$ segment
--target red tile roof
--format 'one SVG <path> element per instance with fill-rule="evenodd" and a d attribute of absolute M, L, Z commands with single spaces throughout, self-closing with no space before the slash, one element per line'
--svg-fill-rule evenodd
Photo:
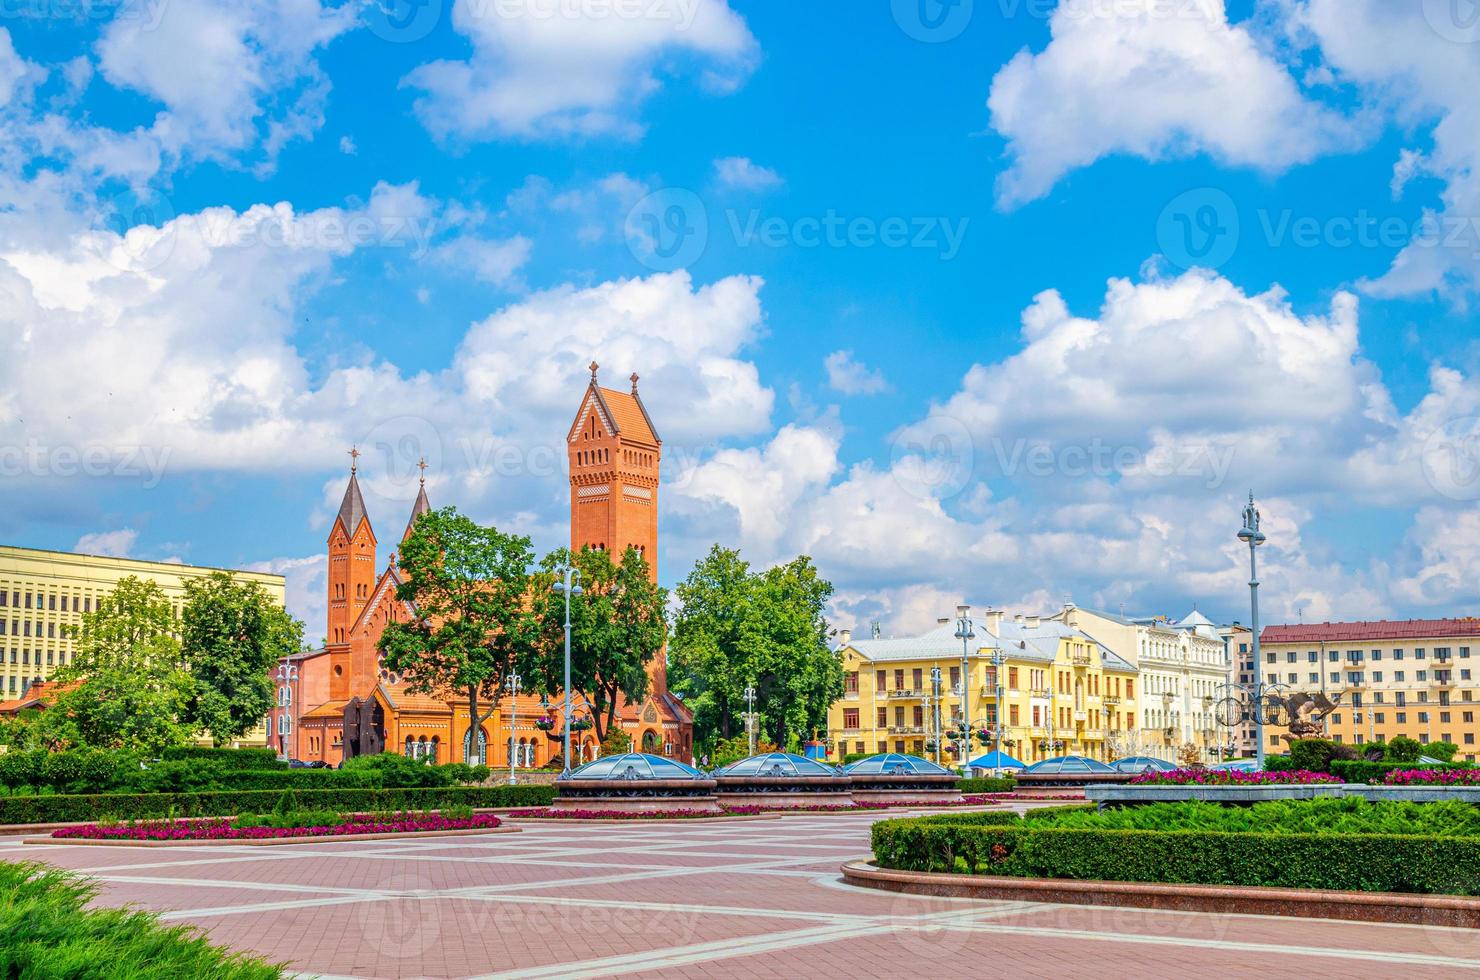
<path fill-rule="evenodd" d="M 1267 626 L 1261 632 L 1261 643 L 1291 643 L 1363 641 L 1480 636 L 1480 618 L 1461 618 L 1333 623 Z"/>

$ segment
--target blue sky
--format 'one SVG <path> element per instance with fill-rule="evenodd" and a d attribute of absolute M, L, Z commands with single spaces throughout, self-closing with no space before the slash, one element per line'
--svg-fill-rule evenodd
<path fill-rule="evenodd" d="M 411 462 L 428 455 L 432 501 L 532 535 L 542 550 L 567 537 L 563 437 L 593 358 L 613 386 L 635 370 L 666 445 L 662 580 L 670 585 L 716 540 L 764 564 L 808 552 L 837 584 L 836 622 L 906 632 L 967 601 L 1042 612 L 1071 595 L 1083 605 L 1244 618 L 1246 576 L 1234 537 L 1242 495 L 1255 488 L 1266 518 L 1265 603 L 1276 619 L 1468 614 L 1480 579 L 1480 406 L 1473 306 L 1480 273 L 1480 113 L 1480 30 L 1461 3 L 1364 0 L 989 0 L 772 3 L 734 0 L 270 0 L 246 6 L 217 0 L 21 1 L 0 19 L 0 540 L 284 571 L 295 611 L 321 630 L 324 538 L 357 442 L 373 518 L 388 551 L 415 496 Z"/>

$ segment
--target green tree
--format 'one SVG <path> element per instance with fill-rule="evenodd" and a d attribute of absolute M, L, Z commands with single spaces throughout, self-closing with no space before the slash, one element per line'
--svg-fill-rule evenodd
<path fill-rule="evenodd" d="M 605 550 L 583 549 L 578 555 L 560 548 L 545 557 L 536 585 L 539 596 L 541 649 L 539 680 L 542 691 L 554 693 L 564 685 L 564 634 L 565 596 L 548 588 L 571 561 L 581 573 L 582 594 L 571 598 L 571 694 L 580 694 L 590 706 L 596 740 L 603 741 L 616 723 L 617 706 L 622 697 L 635 704 L 647 697 L 649 682 L 647 667 L 667 641 L 666 591 L 651 581 L 649 566 L 638 550 L 628 547 L 617 564 Z"/>
<path fill-rule="evenodd" d="M 829 648 L 825 606 L 833 591 L 831 584 L 819 576 L 809 557 L 801 556 L 788 563 L 753 573 L 737 551 L 715 545 L 676 589 L 680 607 L 675 622 L 671 661 L 674 686 L 694 713 L 699 736 L 704 741 L 743 734 L 744 690 L 754 684 L 760 735 L 777 744 L 790 744 L 793 737 L 808 738 L 814 728 L 825 726 L 827 709 L 842 694 L 843 674 L 840 658 Z"/>
<path fill-rule="evenodd" d="M 466 699 L 474 732 L 496 711 L 507 677 L 518 670 L 533 674 L 538 624 L 531 607 L 530 574 L 533 557 L 529 539 L 480 525 L 449 507 L 420 516 L 400 549 L 398 561 L 404 580 L 397 590 L 398 599 L 413 604 L 418 615 L 410 621 L 389 623 L 382 636 L 381 647 L 387 668 L 406 675 L 409 688 L 423 694 Z"/>
<path fill-rule="evenodd" d="M 43 741 L 51 748 L 60 749 L 88 746 L 117 749 L 128 748 L 155 754 L 170 746 L 191 742 L 199 729 L 181 720 L 193 688 L 193 679 L 183 668 L 166 665 L 174 650 L 137 651 L 134 661 L 98 667 L 74 685 L 64 683 L 61 692 L 35 722 Z"/>
<path fill-rule="evenodd" d="M 302 648 L 304 625 L 274 601 L 258 583 L 237 581 L 230 573 L 220 571 L 186 583 L 186 600 L 181 617 L 182 652 L 194 682 L 186 707 L 185 722 L 210 732 L 217 745 L 240 737 L 260 723 L 273 705 L 273 687 L 270 673 L 274 664 Z"/>
<path fill-rule="evenodd" d="M 82 746 L 143 749 L 150 752 L 189 741 L 198 729 L 181 718 L 193 683 L 184 666 L 181 645 L 174 635 L 181 629 L 170 602 L 157 583 L 130 576 L 123 579 L 85 615 L 73 633 L 76 639 L 73 661 L 54 674 L 60 693 L 34 721 L 35 741 L 55 749 Z"/>
<path fill-rule="evenodd" d="M 123 665 L 140 665 L 142 661 L 161 662 L 171 667 L 181 666 L 180 646 L 174 638 L 179 628 L 171 602 L 156 582 L 128 575 L 120 580 L 111 592 L 99 598 L 92 612 L 83 614 L 79 625 L 70 631 L 75 638 L 73 659 L 66 669 L 57 672 L 57 678 L 80 677 L 100 668 Z"/>

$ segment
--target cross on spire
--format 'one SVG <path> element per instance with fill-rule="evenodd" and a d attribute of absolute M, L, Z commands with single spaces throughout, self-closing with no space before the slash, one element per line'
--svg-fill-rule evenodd
<path fill-rule="evenodd" d="M 417 467 L 420 471 L 420 483 L 423 487 L 425 484 L 425 472 L 428 467 L 426 459 L 423 455 L 419 460 Z"/>
<path fill-rule="evenodd" d="M 596 382 L 599 366 L 597 362 L 593 360 L 589 366 L 591 374 L 592 382 Z"/>
<path fill-rule="evenodd" d="M 638 388 L 639 375 L 635 372 L 630 377 L 633 393 L 636 393 Z"/>
<path fill-rule="evenodd" d="M 351 470 L 352 474 L 357 473 L 357 462 L 358 458 L 361 454 L 355 445 L 352 445 L 352 449 L 348 453 L 352 459 L 352 463 Z"/>

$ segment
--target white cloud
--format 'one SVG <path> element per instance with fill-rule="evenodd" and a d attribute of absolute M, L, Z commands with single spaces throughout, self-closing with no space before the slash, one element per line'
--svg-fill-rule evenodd
<path fill-rule="evenodd" d="M 765 190 L 780 186 L 783 182 L 778 173 L 772 169 L 756 164 L 747 157 L 727 157 L 714 160 L 714 166 L 717 180 L 722 187 L 746 190 Z"/>
<path fill-rule="evenodd" d="M 993 127 L 1008 140 L 1009 169 L 998 178 L 999 203 L 1014 207 L 1045 195 L 1062 176 L 1108 155 L 1123 153 L 1154 160 L 1207 153 L 1224 163 L 1278 171 L 1350 142 L 1349 126 L 1338 115 L 1307 100 L 1288 71 L 1265 51 L 1246 25 L 1229 23 L 1223 0 L 1170 3 L 1140 0 L 1109 4 L 1094 0 L 1064 0 L 1050 17 L 1051 41 L 1041 53 L 1020 52 L 994 76 L 988 103 Z"/>
<path fill-rule="evenodd" d="M 478 280 L 500 286 L 513 286 L 518 284 L 517 275 L 528 261 L 533 243 L 521 234 L 504 240 L 495 240 L 468 235 L 459 237 L 437 249 L 436 254 L 438 258 L 473 272 Z"/>
<path fill-rule="evenodd" d="M 96 48 L 101 74 L 113 86 L 138 92 L 165 106 L 146 133 L 166 158 L 190 154 L 208 158 L 225 158 L 261 143 L 269 166 L 284 143 L 309 136 L 320 127 L 329 83 L 316 61 L 315 52 L 355 25 L 355 4 L 325 5 L 316 0 L 276 0 L 247 4 L 215 0 L 159 5 L 157 18 L 119 15 L 104 27 Z M 117 139 L 120 134 L 97 133 L 94 139 Z M 75 139 L 86 141 L 90 135 L 83 129 Z"/>
<path fill-rule="evenodd" d="M 9 31 L 0 26 L 0 107 L 9 105 L 17 95 L 21 81 L 28 74 L 29 66 L 15 51 Z"/>
<path fill-rule="evenodd" d="M 453 8 L 453 27 L 473 44 L 468 61 L 442 60 L 423 65 L 402 82 L 422 93 L 415 110 L 433 134 L 441 138 L 480 140 L 509 136 L 528 138 L 635 134 L 639 129 L 635 109 L 660 86 L 659 67 L 700 65 L 700 79 L 717 92 L 733 89 L 749 72 L 758 48 L 743 19 L 723 0 L 666 0 L 618 9 L 611 4 L 579 0 L 573 3 L 487 3 L 482 0 L 457 0 Z"/>
<path fill-rule="evenodd" d="M 325 641 L 324 629 L 327 619 L 327 555 L 322 553 L 300 558 L 280 558 L 251 564 L 244 570 L 284 575 L 285 581 L 285 604 L 288 612 L 305 623 L 304 640 L 311 647 L 317 647 Z"/>
<path fill-rule="evenodd" d="M 852 351 L 840 350 L 828 355 L 824 362 L 830 388 L 846 395 L 868 395 L 881 393 L 889 390 L 889 385 L 881 370 L 872 369 L 856 360 Z"/>
<path fill-rule="evenodd" d="M 346 155 L 356 155 L 358 152 L 358 148 L 352 137 L 346 135 L 341 137 L 339 141 L 339 146 L 340 152 Z"/>
<path fill-rule="evenodd" d="M 1353 85 L 1367 105 L 1386 113 L 1409 134 L 1432 125 L 1426 145 L 1402 149 L 1394 169 L 1393 192 L 1400 195 L 1416 176 L 1431 176 L 1444 182 L 1440 208 L 1428 213 L 1425 233 L 1401 251 L 1386 274 L 1365 287 L 1376 296 L 1402 296 L 1438 292 L 1459 299 L 1480 287 L 1480 135 L 1480 107 L 1472 95 L 1480 86 L 1480 26 L 1463 26 L 1464 4 L 1430 3 L 1391 4 L 1377 0 L 1291 0 L 1287 5 L 1291 28 L 1301 40 L 1314 43 L 1339 82 Z"/>
<path fill-rule="evenodd" d="M 138 537 L 138 532 L 130 528 L 91 533 L 81 536 L 72 549 L 76 553 L 114 557 L 130 557 Z"/>

